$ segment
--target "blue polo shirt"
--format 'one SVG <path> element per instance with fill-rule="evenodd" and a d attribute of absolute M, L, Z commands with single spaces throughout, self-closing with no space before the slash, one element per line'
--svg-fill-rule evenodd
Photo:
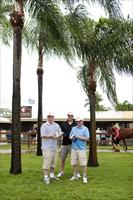
<path fill-rule="evenodd" d="M 81 127 L 76 126 L 72 128 L 71 133 L 70 131 L 70 136 L 78 136 L 87 137 L 89 140 L 89 136 L 90 134 L 88 128 L 86 126 L 82 125 Z M 77 140 L 72 140 L 72 149 L 79 150 L 86 150 L 86 141 L 81 140 L 79 139 L 75 139 Z"/>

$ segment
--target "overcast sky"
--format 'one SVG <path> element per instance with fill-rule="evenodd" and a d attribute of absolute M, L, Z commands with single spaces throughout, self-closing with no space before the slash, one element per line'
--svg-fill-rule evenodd
<path fill-rule="evenodd" d="M 44 57 L 44 66 L 43 97 L 43 115 L 45 116 L 47 112 L 51 112 L 58 113 L 66 113 L 71 111 L 77 114 L 80 112 L 84 112 L 88 109 L 84 107 L 86 96 L 80 84 L 77 80 L 76 71 L 73 69 L 66 63 L 62 60 L 55 58 L 51 58 L 48 60 Z M 26 49 L 23 48 L 22 57 L 21 85 L 21 105 L 24 106 L 31 105 L 27 102 L 29 98 L 35 100 L 35 104 L 32 105 L 33 111 L 33 117 L 37 117 L 37 77 L 36 72 L 38 57 L 35 53 L 31 55 L 27 53 Z M 1 45 L 0 52 L 0 95 L 1 93 L 0 102 L 0 108 L 7 108 L 11 109 L 12 101 L 12 48 L 6 47 Z M 116 74 L 117 92 L 119 101 L 122 102 L 125 100 L 127 100 L 133 104 L 133 91 L 132 93 L 133 85 L 133 78 L 125 76 L 121 77 Z M 133 0 L 125 0 L 122 4 L 122 12 L 126 18 L 129 13 L 132 18 L 133 16 Z M 91 7 L 89 9 L 90 16 L 94 18 L 94 19 L 98 19 L 100 16 L 104 16 L 104 12 L 97 6 Z M 98 85 L 97 91 L 101 93 L 104 99 L 103 103 L 106 106 L 111 106 L 105 95 L 104 93 L 103 95 Z M 79 63 L 74 63 L 74 67 L 79 66 Z"/>

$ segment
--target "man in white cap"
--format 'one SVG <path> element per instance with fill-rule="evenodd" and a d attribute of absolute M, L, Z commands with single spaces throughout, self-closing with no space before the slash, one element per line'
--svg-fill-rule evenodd
<path fill-rule="evenodd" d="M 66 160 L 68 154 L 71 154 L 71 150 L 72 142 L 69 137 L 69 135 L 71 131 L 72 127 L 76 126 L 77 125 L 74 119 L 74 116 L 72 112 L 68 112 L 67 115 L 67 121 L 63 122 L 61 126 L 61 127 L 63 134 L 61 146 L 61 158 L 60 171 L 57 176 L 58 177 L 60 177 L 64 175 L 65 160 Z M 79 176 L 80 176 L 79 172 L 78 175 Z"/>
<path fill-rule="evenodd" d="M 79 160 L 81 167 L 82 165 L 83 177 L 83 183 L 87 183 L 87 179 L 86 168 L 87 164 L 86 149 L 86 143 L 89 139 L 89 131 L 87 127 L 83 125 L 83 118 L 78 117 L 76 120 L 77 126 L 73 127 L 70 133 L 70 139 L 72 139 L 72 143 L 71 160 L 71 165 L 73 166 L 73 170 L 74 170 L 72 178 L 70 180 L 72 181 L 78 179 L 77 175 L 77 171 L 78 161 Z"/>
<path fill-rule="evenodd" d="M 47 184 L 49 184 L 51 179 L 60 180 L 56 178 L 54 174 L 54 171 L 56 159 L 57 141 L 62 135 L 62 132 L 60 127 L 59 124 L 55 123 L 54 120 L 54 115 L 51 113 L 50 112 L 47 116 L 47 122 L 43 123 L 41 127 L 41 132 L 42 144 L 43 160 L 43 164 L 44 182 Z M 49 173 L 50 170 L 50 175 Z"/>

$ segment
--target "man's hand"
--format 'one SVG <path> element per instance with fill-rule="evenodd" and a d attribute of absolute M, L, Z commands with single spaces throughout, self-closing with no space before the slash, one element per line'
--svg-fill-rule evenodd
<path fill-rule="evenodd" d="M 62 132 L 60 133 L 57 132 L 53 134 L 53 138 L 56 139 L 60 138 L 63 134 Z"/>
<path fill-rule="evenodd" d="M 74 140 L 75 135 L 71 135 L 69 138 L 72 140 L 73 138 Z"/>

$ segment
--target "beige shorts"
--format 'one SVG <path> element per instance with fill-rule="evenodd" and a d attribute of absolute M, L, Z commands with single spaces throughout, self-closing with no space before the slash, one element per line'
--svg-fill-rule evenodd
<path fill-rule="evenodd" d="M 86 166 L 87 164 L 86 150 L 76 150 L 72 149 L 71 152 L 71 165 L 77 165 L 78 163 L 79 160 L 81 166 Z"/>
<path fill-rule="evenodd" d="M 63 160 L 63 162 L 66 158 L 68 154 L 71 155 L 71 144 L 69 145 L 62 145 L 61 148 L 61 160 Z"/>
<path fill-rule="evenodd" d="M 55 168 L 56 160 L 56 151 L 54 150 L 47 150 L 43 151 L 43 164 L 42 168 L 45 169 L 49 169 L 52 168 L 50 167 Z"/>

